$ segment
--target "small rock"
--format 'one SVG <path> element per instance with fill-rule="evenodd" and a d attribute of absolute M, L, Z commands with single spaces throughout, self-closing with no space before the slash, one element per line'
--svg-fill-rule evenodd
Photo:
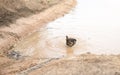
<path fill-rule="evenodd" d="M 8 52 L 7 56 L 10 58 L 15 59 L 17 60 L 21 58 L 21 56 L 20 52 L 12 50 L 13 51 Z"/>

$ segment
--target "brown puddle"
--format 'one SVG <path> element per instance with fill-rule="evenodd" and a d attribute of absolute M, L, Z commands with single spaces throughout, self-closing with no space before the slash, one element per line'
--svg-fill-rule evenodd
<path fill-rule="evenodd" d="M 52 35 L 50 31 L 48 32 L 49 29 L 43 28 L 44 29 L 39 29 L 41 30 L 34 33 L 17 44 L 13 50 L 21 52 L 24 56 L 28 56 L 36 58 L 54 58 L 63 56 L 67 56 L 70 57 L 68 56 L 79 55 L 83 50 L 83 52 L 86 51 L 86 47 L 87 49 L 85 41 L 83 41 L 77 37 L 75 36 L 70 35 L 72 36 L 70 37 L 73 37 L 77 39 L 77 41 L 76 45 L 75 45 L 72 47 L 68 47 L 66 46 L 66 42 L 65 38 L 66 38 L 65 36 L 67 35 L 62 35 L 60 34 Z"/>

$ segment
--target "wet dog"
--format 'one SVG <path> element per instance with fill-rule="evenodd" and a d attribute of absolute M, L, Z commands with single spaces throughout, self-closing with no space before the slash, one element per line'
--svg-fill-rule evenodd
<path fill-rule="evenodd" d="M 68 36 L 66 36 L 66 45 L 70 47 L 74 46 L 75 45 L 77 40 L 73 38 L 68 38 Z"/>

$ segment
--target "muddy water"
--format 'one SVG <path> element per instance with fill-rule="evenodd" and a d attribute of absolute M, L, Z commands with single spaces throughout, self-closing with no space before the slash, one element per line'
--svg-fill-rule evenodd
<path fill-rule="evenodd" d="M 49 23 L 46 27 L 42 28 L 35 33 L 21 41 L 14 49 L 19 51 L 25 55 L 28 56 L 41 57 L 45 58 L 50 57 L 56 57 L 65 56 L 78 55 L 84 53 L 89 52 L 97 54 L 119 54 L 120 52 L 120 21 L 119 23 L 120 17 L 120 4 L 119 0 L 102 0 L 98 1 L 94 0 L 78 0 L 78 5 L 68 14 L 63 17 L 58 19 L 53 22 Z M 65 36 L 67 35 L 77 39 L 77 41 L 76 45 L 71 48 L 66 46 L 65 41 Z"/>

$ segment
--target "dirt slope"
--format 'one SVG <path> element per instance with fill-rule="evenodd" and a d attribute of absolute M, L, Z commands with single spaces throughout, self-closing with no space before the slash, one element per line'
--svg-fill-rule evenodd
<path fill-rule="evenodd" d="M 120 75 L 120 55 L 107 55 L 109 56 L 105 55 L 100 55 L 88 54 L 84 54 L 76 57 L 70 58 L 72 57 L 66 58 L 64 58 L 56 62 L 51 62 L 50 64 L 46 65 L 42 68 L 40 68 L 34 71 L 32 71 L 29 73 L 27 74 L 30 75 Z"/>
<path fill-rule="evenodd" d="M 9 26 L 10 23 L 15 23 L 16 19 L 18 19 L 22 17 L 26 17 L 32 15 L 33 14 L 40 13 L 38 12 L 42 11 L 47 8 L 59 2 L 61 0 L 53 0 L 55 1 L 51 0 L 0 0 L 0 11 L 1 9 L 0 16 L 0 26 Z"/>

